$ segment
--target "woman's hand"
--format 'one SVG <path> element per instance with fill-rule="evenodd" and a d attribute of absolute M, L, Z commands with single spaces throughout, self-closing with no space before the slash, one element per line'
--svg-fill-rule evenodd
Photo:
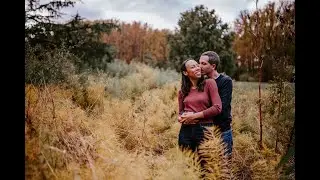
<path fill-rule="evenodd" d="M 178 117 L 178 122 L 181 123 L 182 123 L 182 119 L 180 115 Z"/>

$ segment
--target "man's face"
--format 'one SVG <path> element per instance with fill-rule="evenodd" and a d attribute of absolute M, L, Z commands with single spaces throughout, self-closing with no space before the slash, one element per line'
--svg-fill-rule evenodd
<path fill-rule="evenodd" d="M 203 75 L 207 75 L 213 71 L 214 70 L 214 66 L 216 65 L 212 65 L 208 62 L 209 58 L 208 56 L 201 56 L 199 61 L 201 70 L 201 74 Z"/>

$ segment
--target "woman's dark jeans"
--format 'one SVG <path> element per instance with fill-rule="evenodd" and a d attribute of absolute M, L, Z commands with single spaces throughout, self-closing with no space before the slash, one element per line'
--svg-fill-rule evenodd
<path fill-rule="evenodd" d="M 190 149 L 194 152 L 203 140 L 204 138 L 204 129 L 200 124 L 190 125 L 185 125 L 183 123 L 180 129 L 178 140 L 179 147 L 184 148 L 182 149 L 186 148 Z"/>

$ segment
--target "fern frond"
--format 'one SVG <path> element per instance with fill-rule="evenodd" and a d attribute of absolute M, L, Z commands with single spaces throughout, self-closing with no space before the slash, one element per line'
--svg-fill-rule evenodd
<path fill-rule="evenodd" d="M 221 138 L 221 133 L 218 128 L 212 127 L 214 128 L 208 128 L 208 131 L 205 131 L 205 140 L 200 145 L 198 151 L 198 153 L 204 169 L 203 168 L 204 179 L 231 179 L 231 163 L 226 154 L 226 146 L 223 142 Z"/>

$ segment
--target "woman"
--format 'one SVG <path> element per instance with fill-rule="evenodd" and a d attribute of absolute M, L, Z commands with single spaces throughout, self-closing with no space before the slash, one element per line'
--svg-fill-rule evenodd
<path fill-rule="evenodd" d="M 179 134 L 179 138 L 178 142 L 180 147 L 185 148 L 189 148 L 193 151 L 195 151 L 203 139 L 204 137 L 204 130 L 203 125 L 213 124 L 213 119 L 209 118 L 221 113 L 222 105 L 217 86 L 215 80 L 211 79 L 204 79 L 201 75 L 201 70 L 199 64 L 195 60 L 191 59 L 186 59 L 183 63 L 181 67 L 182 79 L 181 90 L 179 90 L 178 98 L 179 106 L 179 115 L 178 119 L 181 124 L 182 122 L 181 128 Z"/>

